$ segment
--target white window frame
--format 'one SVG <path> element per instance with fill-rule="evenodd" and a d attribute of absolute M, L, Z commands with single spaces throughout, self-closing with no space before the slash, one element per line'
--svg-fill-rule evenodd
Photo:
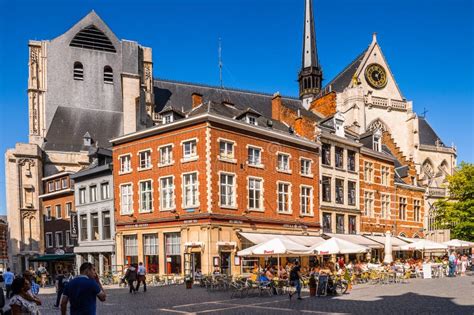
<path fill-rule="evenodd" d="M 45 206 L 45 213 L 46 213 L 45 217 L 45 221 L 51 221 L 52 219 L 52 213 L 51 206 L 47 206 L 46 208 Z"/>
<path fill-rule="evenodd" d="M 160 207 L 160 211 L 170 211 L 176 209 L 175 198 L 175 176 L 173 175 L 168 175 L 170 176 L 165 176 L 159 177 L 159 195 Z M 166 179 L 171 179 L 171 197 L 170 206 L 168 207 L 164 207 L 164 206 L 165 197 L 164 199 L 165 189 L 162 184 L 163 184 L 163 180 L 168 180 Z"/>
<path fill-rule="evenodd" d="M 66 218 L 70 218 L 72 211 L 72 202 L 68 202 L 66 203 L 65 204 L 65 216 Z M 69 205 L 70 207 L 67 206 Z"/>
<path fill-rule="evenodd" d="M 246 122 L 249 124 L 257 126 L 258 124 L 258 120 L 257 122 L 258 117 L 256 115 L 250 114 L 246 114 Z"/>
<path fill-rule="evenodd" d="M 162 120 L 162 124 L 168 124 L 173 122 L 174 120 L 174 115 L 171 111 L 171 113 L 166 113 L 168 114 L 163 115 Z"/>
<path fill-rule="evenodd" d="M 45 238 L 46 248 L 52 248 L 54 247 L 54 243 L 53 234 L 52 232 L 46 232 L 45 235 L 46 235 Z M 48 237 L 49 235 L 49 239 L 51 242 L 52 243 L 48 244 Z"/>
<path fill-rule="evenodd" d="M 374 193 L 375 192 L 366 190 L 365 192 L 364 190 L 364 216 L 369 217 L 374 217 Z M 369 206 L 370 204 L 370 208 Z"/>
<path fill-rule="evenodd" d="M 264 179 L 260 177 L 251 176 L 247 176 L 247 188 L 246 186 L 247 192 L 247 209 L 250 211 L 258 211 L 263 212 L 264 210 Z M 259 197 L 259 207 L 250 207 L 250 189 L 251 191 L 250 185 L 250 181 L 252 180 L 258 181 L 260 182 Z M 254 190 L 258 191 L 255 189 L 254 189 Z"/>
<path fill-rule="evenodd" d="M 399 203 L 398 209 L 399 213 L 398 219 L 402 221 L 407 221 L 407 214 L 408 198 L 406 197 L 399 197 L 398 203 Z M 401 202 L 402 198 L 404 201 L 404 203 Z M 404 205 L 403 210 L 402 212 L 402 205 Z M 403 216 L 401 215 L 403 212 Z"/>
<path fill-rule="evenodd" d="M 334 180 L 334 200 L 335 204 L 339 205 L 343 205 L 347 203 L 345 194 L 346 192 L 345 185 L 346 187 L 346 180 L 345 182 L 344 178 L 336 177 Z M 338 187 L 342 187 L 342 195 L 341 193 L 342 202 L 338 202 Z M 337 185 L 338 181 L 342 181 L 342 185 L 339 186 Z"/>
<path fill-rule="evenodd" d="M 247 145 L 246 147 L 247 151 L 247 156 L 246 161 L 247 165 L 252 167 L 259 168 L 263 168 L 264 166 L 262 162 L 262 158 L 263 148 L 256 146 L 251 145 Z M 250 150 L 254 150 L 259 152 L 259 155 L 258 164 L 254 163 L 251 163 L 251 160 L 249 159 L 250 155 Z"/>
<path fill-rule="evenodd" d="M 90 203 L 99 201 L 98 200 L 97 191 L 97 185 L 95 184 L 89 186 L 89 199 Z"/>
<path fill-rule="evenodd" d="M 282 214 L 292 214 L 292 184 L 289 182 L 281 181 L 277 181 L 277 188 L 276 192 L 277 200 L 277 213 Z M 287 209 L 285 210 L 281 210 L 280 207 L 280 185 L 287 185 L 288 187 L 288 200 Z M 285 194 L 284 191 L 283 194 Z"/>
<path fill-rule="evenodd" d="M 173 165 L 174 164 L 173 153 L 174 146 L 173 142 L 168 144 L 162 145 L 158 147 L 159 159 L 158 166 L 160 167 Z M 166 153 L 168 157 L 166 160 L 163 158 L 164 154 L 165 153 Z"/>
<path fill-rule="evenodd" d="M 123 215 L 130 215 L 134 213 L 133 204 L 134 206 L 133 193 L 133 183 L 129 182 L 128 183 L 124 183 L 120 184 L 119 188 L 120 200 L 120 214 Z M 127 193 L 127 196 L 130 200 L 129 207 L 130 205 L 130 209 L 126 212 L 124 212 L 123 197 L 123 190 L 121 189 L 126 186 L 130 186 L 130 191 L 128 195 Z"/>
<path fill-rule="evenodd" d="M 55 232 L 55 243 L 57 248 L 62 247 L 64 247 L 63 236 L 63 232 L 61 231 L 57 231 L 59 232 Z M 58 239 L 58 235 L 60 235 L 60 241 L 61 241 L 59 244 Z"/>
<path fill-rule="evenodd" d="M 301 176 L 313 178 L 314 174 L 313 176 L 312 168 L 313 160 L 308 158 L 301 157 L 300 160 L 300 174 Z M 306 167 L 308 168 L 304 167 L 305 162 L 306 163 L 310 164 Z"/>
<path fill-rule="evenodd" d="M 78 191 L 79 197 L 78 195 L 79 199 L 78 197 L 79 201 L 79 204 L 85 204 L 87 203 L 86 192 L 86 187 L 80 187 Z"/>
<path fill-rule="evenodd" d="M 236 209 L 237 207 L 237 176 L 235 173 L 227 172 L 223 172 L 219 171 L 218 174 L 219 197 L 219 205 L 221 208 L 225 208 Z M 226 185 L 226 193 L 229 188 L 233 194 L 229 195 L 230 199 L 230 204 L 227 204 L 227 197 L 226 199 L 226 203 L 223 204 L 222 201 L 223 193 L 224 193 L 222 185 Z M 223 184 L 222 181 L 222 176 L 228 176 L 232 177 L 233 181 L 231 186 L 227 182 Z M 227 192 L 225 196 L 228 196 Z"/>
<path fill-rule="evenodd" d="M 120 175 L 123 174 L 131 173 L 133 169 L 132 168 L 132 155 L 129 153 L 125 154 L 119 155 L 118 160 L 119 158 L 119 173 Z M 127 160 L 128 158 L 128 163 L 123 163 Z"/>
<path fill-rule="evenodd" d="M 60 179 L 58 179 L 54 181 L 55 183 L 55 190 L 60 190 L 61 188 L 61 183 Z"/>
<path fill-rule="evenodd" d="M 154 209 L 153 204 L 153 180 L 151 179 L 143 179 L 145 180 L 141 180 L 138 182 L 139 196 L 139 213 L 149 213 L 153 212 Z M 148 193 L 150 197 L 150 198 L 147 203 L 149 202 L 150 204 L 150 209 L 143 209 L 142 198 L 142 194 L 145 194 L 143 193 Z M 150 184 L 149 190 L 143 191 L 142 190 L 142 184 L 146 183 L 149 182 Z"/>
<path fill-rule="evenodd" d="M 313 207 L 313 187 L 308 185 L 300 185 L 300 215 L 303 216 L 314 216 Z M 307 189 L 309 189 L 309 195 L 305 195 L 304 196 L 303 191 Z M 303 201 L 307 198 L 306 200 L 307 204 Z M 305 207 L 308 211 L 304 211 Z"/>
<path fill-rule="evenodd" d="M 390 194 L 381 193 L 381 218 L 384 219 L 390 219 L 391 217 L 391 198 Z"/>
<path fill-rule="evenodd" d="M 200 203 L 199 182 L 199 172 L 186 172 L 188 173 L 184 173 L 181 175 L 182 183 L 182 208 L 184 209 L 195 208 L 199 207 Z M 195 187 L 195 204 L 186 204 L 186 189 L 187 191 L 185 177 L 193 175 L 194 173 L 196 176 L 195 182 L 191 183 L 190 187 L 194 188 Z M 194 191 L 192 188 L 191 192 Z"/>
<path fill-rule="evenodd" d="M 181 162 L 188 162 L 197 160 L 199 157 L 197 152 L 197 148 L 198 140 L 197 138 L 190 138 L 192 139 L 188 139 L 181 141 L 182 150 L 182 154 L 183 158 L 182 157 Z M 194 149 L 193 151 L 191 146 L 191 150 L 188 155 L 186 152 L 186 145 L 189 143 L 194 143 Z"/>
<path fill-rule="evenodd" d="M 381 184 L 385 186 L 389 186 L 390 180 L 390 170 L 388 166 L 381 166 Z"/>
<path fill-rule="evenodd" d="M 152 168 L 153 164 L 152 163 L 152 149 L 150 148 L 146 148 L 148 149 L 141 150 L 137 152 L 138 160 L 138 171 L 148 170 Z"/>
<path fill-rule="evenodd" d="M 62 177 L 61 182 L 62 189 L 66 189 L 68 185 L 67 183 L 68 179 L 67 178 L 63 178 Z"/>
<path fill-rule="evenodd" d="M 90 233 L 90 240 L 93 241 L 99 241 L 102 239 L 101 234 L 101 216 L 99 212 L 93 211 L 95 212 L 91 212 L 88 218 L 89 227 L 88 228 L 88 233 Z M 94 220 L 93 216 L 97 215 L 97 219 L 98 225 L 97 224 L 98 231 L 98 235 L 97 240 L 94 236 L 94 226 L 93 224 Z"/>
<path fill-rule="evenodd" d="M 357 204 L 357 180 L 353 179 L 355 180 L 348 179 L 347 182 L 347 195 L 346 193 L 347 205 L 350 206 L 356 206 Z M 349 203 L 350 198 L 349 197 L 350 192 L 349 185 L 350 183 L 354 183 L 354 203 Z"/>
<path fill-rule="evenodd" d="M 235 152 L 236 142 L 232 140 L 222 138 L 218 138 L 219 149 L 218 159 L 224 161 L 234 163 L 238 162 L 235 158 Z M 224 153 L 222 153 L 222 147 L 221 147 L 224 143 L 224 147 L 225 145 Z M 232 152 L 227 152 L 228 150 L 228 145 L 230 145 L 231 151 Z"/>
<path fill-rule="evenodd" d="M 292 173 L 290 159 L 291 161 L 291 156 L 289 153 L 281 152 L 277 152 L 277 166 L 276 170 L 279 172 L 287 173 L 291 174 Z M 287 168 L 281 168 L 282 164 L 280 162 L 280 157 L 286 157 L 287 162 L 286 164 Z"/>
<path fill-rule="evenodd" d="M 100 183 L 100 188 L 101 200 L 106 200 L 110 199 L 110 183 L 111 182 L 108 181 Z M 104 194 L 104 187 L 106 187 L 106 193 L 104 197 Z"/>
<path fill-rule="evenodd" d="M 55 190 L 54 187 L 54 181 L 49 181 L 48 184 L 48 193 L 50 193 L 54 191 Z"/>
<path fill-rule="evenodd" d="M 421 220 L 421 200 L 417 199 L 413 199 L 413 220 L 416 222 L 420 222 Z"/>
<path fill-rule="evenodd" d="M 55 207 L 55 218 L 56 220 L 64 218 L 62 216 L 62 205 L 60 204 L 56 204 Z M 58 213 L 58 207 L 59 209 L 59 216 Z"/>
<path fill-rule="evenodd" d="M 373 139 L 373 150 L 379 152 L 381 152 L 381 137 L 379 136 L 375 136 L 374 134 Z"/>
<path fill-rule="evenodd" d="M 66 247 L 73 247 L 74 245 L 72 241 L 71 234 L 72 233 L 68 230 L 67 232 L 66 230 Z"/>
<path fill-rule="evenodd" d="M 374 181 L 374 165 L 373 163 L 368 161 L 364 161 L 364 180 L 369 183 L 373 183 Z"/>

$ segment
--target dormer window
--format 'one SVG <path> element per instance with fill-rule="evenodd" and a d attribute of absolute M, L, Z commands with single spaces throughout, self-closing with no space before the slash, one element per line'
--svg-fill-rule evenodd
<path fill-rule="evenodd" d="M 246 117 L 246 122 L 253 125 L 258 125 L 257 122 L 257 116 L 249 114 L 247 114 Z"/>
<path fill-rule="evenodd" d="M 173 113 L 168 113 L 163 116 L 163 124 L 168 124 L 173 122 L 174 120 L 174 118 Z"/>
<path fill-rule="evenodd" d="M 381 138 L 379 136 L 375 136 L 374 134 L 373 146 L 373 150 L 379 152 L 381 152 Z"/>

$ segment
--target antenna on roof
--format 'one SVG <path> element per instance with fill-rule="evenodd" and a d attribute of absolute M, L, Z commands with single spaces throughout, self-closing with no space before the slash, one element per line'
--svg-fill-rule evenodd
<path fill-rule="evenodd" d="M 219 39 L 218 45 L 218 50 L 219 68 L 219 77 L 220 87 L 222 90 L 223 86 L 222 69 L 223 64 L 222 61 L 222 40 L 220 36 Z"/>
<path fill-rule="evenodd" d="M 423 118 L 426 118 L 426 114 L 428 111 L 425 107 L 424 110 L 421 115 Z"/>

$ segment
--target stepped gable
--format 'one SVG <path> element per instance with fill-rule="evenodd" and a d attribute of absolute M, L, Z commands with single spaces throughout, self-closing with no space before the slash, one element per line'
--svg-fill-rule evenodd
<path fill-rule="evenodd" d="M 413 159 L 408 159 L 402 152 L 391 135 L 388 131 L 383 131 L 382 136 L 383 150 L 396 158 L 395 166 L 395 170 L 398 176 L 402 179 L 405 184 L 412 185 L 412 178 L 416 178 L 417 176 L 415 165 Z"/>

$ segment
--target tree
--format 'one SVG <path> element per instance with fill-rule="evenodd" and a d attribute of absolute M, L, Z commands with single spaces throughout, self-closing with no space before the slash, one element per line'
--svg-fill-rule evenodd
<path fill-rule="evenodd" d="M 448 183 L 449 197 L 438 201 L 434 204 L 437 210 L 436 221 L 437 228 L 442 229 L 451 229 L 451 238 L 455 238 L 470 241 L 474 241 L 474 164 L 471 163 L 461 162 L 455 173 L 447 177 Z"/>

